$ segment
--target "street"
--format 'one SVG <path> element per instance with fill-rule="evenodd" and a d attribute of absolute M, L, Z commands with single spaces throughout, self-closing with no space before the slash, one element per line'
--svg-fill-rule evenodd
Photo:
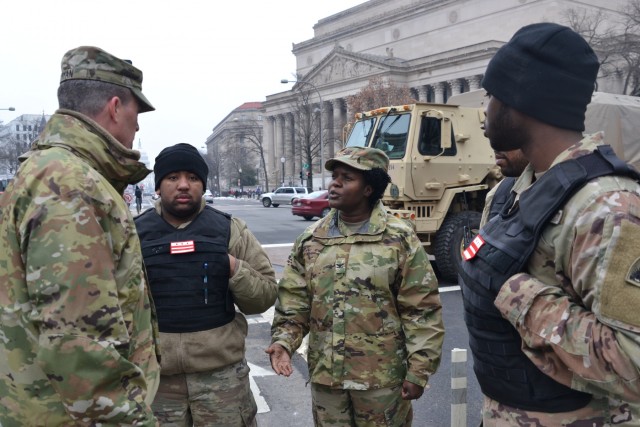
<path fill-rule="evenodd" d="M 263 350 L 270 344 L 270 326 L 273 316 L 273 307 L 261 315 L 248 316 L 249 327 L 246 356 L 251 368 L 251 385 L 258 407 L 258 424 L 262 427 L 302 427 L 313 426 L 310 390 L 306 385 L 308 372 L 303 354 L 297 353 L 293 356 L 294 374 L 288 378 L 276 376 L 271 369 L 269 359 Z M 440 368 L 430 380 L 428 388 L 420 399 L 414 402 L 414 426 L 443 427 L 452 425 L 452 399 L 451 358 L 453 349 L 464 349 L 468 348 L 466 327 L 464 323 L 461 296 L 458 287 L 442 283 L 440 288 L 445 328 L 445 338 Z M 256 199 L 214 199 L 213 207 L 245 220 L 248 226 L 264 247 L 274 267 L 278 279 L 280 278 L 293 242 L 304 229 L 313 223 L 291 214 L 291 207 L 286 205 L 275 208 L 264 208 Z M 467 401 L 466 414 L 467 422 L 459 425 L 476 426 L 480 424 L 481 394 L 472 369 L 471 353 L 467 352 L 467 363 L 466 367 L 467 383 L 466 397 Z M 135 215 L 135 203 L 131 209 Z"/>

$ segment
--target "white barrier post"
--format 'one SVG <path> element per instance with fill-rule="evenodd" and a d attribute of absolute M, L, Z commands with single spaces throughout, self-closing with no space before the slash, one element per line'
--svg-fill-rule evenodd
<path fill-rule="evenodd" d="M 452 399 L 451 408 L 451 427 L 467 427 L 467 383 L 466 372 L 467 350 L 455 348 L 451 352 L 451 395 Z"/>

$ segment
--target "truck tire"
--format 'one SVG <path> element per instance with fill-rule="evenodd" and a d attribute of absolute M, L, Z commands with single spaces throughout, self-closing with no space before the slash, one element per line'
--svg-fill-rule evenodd
<path fill-rule="evenodd" d="M 476 235 L 480 227 L 481 213 L 473 211 L 464 211 L 449 214 L 436 234 L 434 245 L 434 251 L 435 261 L 441 280 L 448 283 L 457 284 L 458 280 L 458 272 L 462 257 L 462 252 L 464 249 L 464 226 L 468 225 L 471 229 L 472 237 Z"/>

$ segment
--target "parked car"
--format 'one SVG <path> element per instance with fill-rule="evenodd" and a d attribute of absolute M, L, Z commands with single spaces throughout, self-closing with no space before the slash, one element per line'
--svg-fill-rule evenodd
<path fill-rule="evenodd" d="M 213 204 L 214 200 L 214 197 L 210 190 L 206 190 L 203 197 L 204 197 L 206 203 L 211 204 Z"/>
<path fill-rule="evenodd" d="M 327 215 L 330 210 L 328 198 L 328 190 L 320 190 L 298 198 L 295 198 L 292 203 L 292 215 L 302 216 L 306 220 L 311 220 L 315 217 L 319 217 L 321 218 Z"/>
<path fill-rule="evenodd" d="M 281 204 L 291 204 L 293 199 L 308 194 L 308 191 L 306 187 L 279 187 L 273 192 L 264 193 L 260 196 L 262 203 L 264 207 L 271 207 L 269 206 L 277 207 Z"/>

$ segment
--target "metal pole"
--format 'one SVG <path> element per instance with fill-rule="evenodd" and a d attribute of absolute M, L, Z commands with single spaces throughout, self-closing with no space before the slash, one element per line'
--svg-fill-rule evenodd
<path fill-rule="evenodd" d="M 467 380 L 466 373 L 467 351 L 466 349 L 455 348 L 451 350 L 451 394 L 452 398 L 451 403 L 451 420 L 450 425 L 453 427 L 467 427 Z"/>

